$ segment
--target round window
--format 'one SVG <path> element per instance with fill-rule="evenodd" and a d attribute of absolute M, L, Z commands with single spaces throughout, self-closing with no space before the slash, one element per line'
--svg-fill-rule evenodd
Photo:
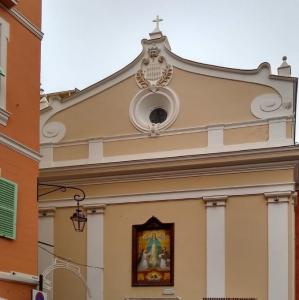
<path fill-rule="evenodd" d="M 154 92 L 149 89 L 145 89 L 141 91 L 135 96 L 130 105 L 129 113 L 130 119 L 133 125 L 139 130 L 145 132 L 150 132 L 153 123 L 154 124 L 158 125 L 159 130 L 163 130 L 169 127 L 175 120 L 178 114 L 179 110 L 179 100 L 174 91 L 167 87 L 159 87 L 159 89 Z"/>
<path fill-rule="evenodd" d="M 149 117 L 150 121 L 155 124 L 162 123 L 167 119 L 167 111 L 162 108 L 156 108 L 150 113 Z"/>

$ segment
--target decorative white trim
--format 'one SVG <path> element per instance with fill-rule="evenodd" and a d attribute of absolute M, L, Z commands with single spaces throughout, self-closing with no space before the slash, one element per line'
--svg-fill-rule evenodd
<path fill-rule="evenodd" d="M 137 93 L 133 99 L 130 105 L 129 110 L 129 115 L 131 123 L 139 130 L 143 132 L 150 133 L 151 131 L 151 126 L 155 125 L 151 123 L 149 117 L 150 113 L 156 108 L 160 108 L 164 109 L 167 113 L 167 119 L 162 123 L 156 124 L 159 131 L 165 129 L 172 125 L 176 119 L 179 112 L 180 103 L 178 97 L 173 90 L 168 87 L 160 87 L 153 91 L 150 89 L 144 89 Z"/>
<path fill-rule="evenodd" d="M 88 161 L 89 164 L 100 162 L 103 160 L 103 141 L 101 140 L 89 140 L 88 144 L 89 148 L 89 152 Z"/>
<path fill-rule="evenodd" d="M 263 171 L 293 170 L 297 167 L 298 161 L 283 161 L 281 162 L 275 162 L 255 164 L 248 164 L 223 166 L 204 168 L 185 169 L 179 171 L 175 170 L 169 171 L 155 171 L 150 173 L 144 172 L 146 173 L 141 172 L 137 174 L 108 175 L 106 176 L 95 176 L 91 178 L 87 176 L 69 179 L 65 178 L 64 183 L 71 186 L 78 185 L 86 187 L 107 183 L 125 183 L 132 182 L 149 181 L 163 179 L 170 179 L 187 178 L 202 176 L 237 174 L 249 173 Z M 61 181 L 51 181 L 55 184 L 61 184 Z M 68 171 L 64 169 L 60 172 Z"/>
<path fill-rule="evenodd" d="M 276 140 L 278 139 L 263 142 L 249 143 L 226 145 L 215 147 L 190 148 L 186 149 L 153 152 L 132 154 L 124 155 L 106 156 L 102 157 L 99 155 L 97 161 L 93 160 L 85 159 L 70 160 L 52 161 L 47 160 L 41 164 L 41 168 L 56 167 L 65 167 L 70 166 L 91 164 L 100 163 L 111 163 L 151 159 L 172 158 L 185 156 L 189 156 L 205 154 L 225 153 L 245 150 L 258 149 L 264 149 L 273 147 L 277 147 L 288 146 L 293 145 L 293 139 L 286 139 Z M 50 160 L 50 155 L 46 157 Z M 42 146 L 41 149 L 42 149 L 46 146 Z M 48 145 L 45 147 L 49 147 Z"/>
<path fill-rule="evenodd" d="M 292 106 L 292 102 L 290 102 L 288 106 L 286 103 L 282 106 L 282 98 L 277 94 L 272 93 L 274 94 L 265 94 L 258 96 L 252 101 L 251 106 L 251 110 L 252 114 L 258 118 L 265 119 L 271 117 L 271 118 L 276 117 L 289 116 L 293 115 Z"/>
<path fill-rule="evenodd" d="M 208 148 L 214 148 L 223 147 L 224 143 L 223 142 L 224 130 L 224 126 L 209 126 L 208 129 Z"/>
<path fill-rule="evenodd" d="M 48 267 L 42 274 L 44 279 L 44 285 L 47 290 L 50 291 L 53 289 L 52 282 L 47 276 L 51 275 L 54 270 L 59 269 L 63 269 L 71 272 L 79 278 L 84 285 L 87 291 L 88 299 L 92 296 L 89 288 L 85 280 L 85 279 L 81 273 L 81 268 L 77 265 L 74 264 L 69 261 L 66 261 L 62 259 L 56 258 L 55 257 L 53 264 Z"/>
<path fill-rule="evenodd" d="M 6 281 L 17 282 L 30 285 L 36 285 L 39 283 L 39 279 L 38 276 L 14 271 L 8 272 L 1 272 L 0 270 L 0 282 L 1 280 Z"/>
<path fill-rule="evenodd" d="M 176 55 L 167 49 L 164 50 L 169 55 L 168 60 L 174 67 L 191 72 L 208 76 L 239 81 L 255 83 L 271 87 L 282 97 L 282 104 L 288 106 L 288 110 L 293 111 L 293 99 L 295 99 L 294 88 L 294 79 L 290 77 L 288 78 L 275 75 L 271 74 L 271 68 L 270 64 L 266 63 L 261 63 L 257 69 L 249 70 L 244 70 L 228 68 L 204 64 L 191 61 L 182 58 Z"/>
<path fill-rule="evenodd" d="M 103 267 L 104 263 L 104 217 L 105 205 L 93 206 L 95 205 L 83 206 L 87 211 L 87 265 L 97 266 L 102 269 L 87 268 L 87 284 L 91 292 L 91 298 L 86 298 L 93 300 L 103 300 L 104 290 L 104 286 L 103 281 L 104 271 Z"/>
<path fill-rule="evenodd" d="M 261 194 L 273 192 L 286 192 L 295 191 L 295 183 L 278 183 L 276 184 L 244 186 L 210 189 L 190 190 L 186 190 L 171 192 L 167 192 L 139 194 L 123 194 L 115 196 L 104 196 L 95 198 L 91 197 L 87 197 L 84 201 L 86 205 L 98 205 L 103 204 L 107 205 L 112 204 L 133 203 L 144 202 L 163 201 L 197 199 L 205 197 L 217 196 L 217 197 L 225 195 L 230 196 L 240 196 Z M 57 207 L 73 207 L 76 205 L 73 200 L 73 198 L 58 198 L 56 199 L 47 201 L 39 202 L 39 206 L 40 208 L 52 206 Z"/>
<path fill-rule="evenodd" d="M 10 113 L 0 107 L 0 124 L 5 126 L 7 125 L 10 114 Z"/>
<path fill-rule="evenodd" d="M 269 141 L 273 143 L 278 142 L 276 143 L 280 143 L 283 140 L 287 140 L 287 136 L 286 125 L 287 120 L 284 118 L 278 118 L 280 119 L 275 119 L 269 120 Z"/>
<path fill-rule="evenodd" d="M 259 119 L 260 120 L 256 120 L 240 122 L 221 124 L 217 124 L 205 126 L 200 126 L 181 128 L 169 128 L 164 130 L 159 134 L 162 136 L 172 136 L 179 135 L 187 133 L 197 133 L 209 131 L 215 128 L 232 129 L 248 127 L 253 127 L 266 125 L 267 127 L 272 119 L 263 120 Z M 74 145 L 85 144 L 92 140 L 98 141 L 109 142 L 131 140 L 148 138 L 148 134 L 142 133 L 133 133 L 129 134 L 106 136 L 102 136 L 101 138 L 83 139 L 70 140 L 65 142 L 62 142 L 58 144 L 52 146 L 61 146 Z M 293 117 L 285 117 L 281 118 L 273 118 L 273 120 L 279 120 L 283 119 L 287 122 L 295 121 Z M 46 145 L 49 143 L 42 143 L 41 147 Z"/>
<path fill-rule="evenodd" d="M 54 220 L 56 209 L 55 207 L 46 207 L 42 208 L 39 208 L 39 224 L 38 229 L 39 241 L 45 244 L 39 244 L 38 251 L 38 271 L 41 275 L 49 266 L 53 265 L 54 261 L 54 257 L 41 248 L 43 248 L 50 252 L 54 253 L 54 248 L 50 246 L 46 245 L 47 244 L 54 245 Z M 49 300 L 53 300 L 53 295 L 52 290 L 49 290 L 47 294 Z M 48 275 L 47 280 L 53 282 L 53 275 L 52 273 Z"/>
<path fill-rule="evenodd" d="M 168 63 L 180 69 L 197 74 L 226 79 L 254 83 L 271 87 L 282 97 L 282 105 L 288 107 L 288 111 L 292 111 L 293 107 L 293 99 L 295 99 L 294 90 L 295 79 L 291 78 L 272 75 L 270 65 L 266 63 L 261 64 L 257 69 L 251 70 L 242 70 L 220 67 L 204 64 L 192 62 L 182 58 L 176 55 L 167 49 L 167 37 L 162 37 L 154 40 L 142 40 L 143 52 L 131 63 L 124 68 L 101 81 L 73 95 L 66 102 L 56 101 L 52 101 L 50 104 L 52 110 L 42 111 L 41 118 L 41 125 L 45 124 L 54 114 L 76 104 L 86 100 L 91 97 L 124 80 L 134 75 L 138 71 L 141 61 L 146 55 L 148 48 L 152 46 L 153 42 L 161 50 L 161 54 L 166 59 Z M 289 105 L 291 100 L 291 107 Z"/>
<path fill-rule="evenodd" d="M 289 227 L 288 229 L 289 219 L 288 215 L 289 211 L 289 201 L 292 193 L 288 192 L 281 193 L 281 192 L 276 193 L 272 192 L 273 193 L 264 193 L 267 200 L 268 208 L 268 294 L 269 300 L 289 299 Z"/>
<path fill-rule="evenodd" d="M 207 278 L 207 297 L 225 297 L 225 206 L 228 196 L 213 196 L 211 197 L 202 197 L 206 204 L 207 248 L 207 258 L 206 262 Z"/>
<path fill-rule="evenodd" d="M 56 216 L 55 215 L 56 209 L 55 207 L 42 207 L 44 208 L 39 208 L 39 218 L 52 217 Z M 53 241 L 54 240 L 49 241 L 52 243 Z"/>
<path fill-rule="evenodd" d="M 206 207 L 218 207 L 222 206 L 224 207 L 226 206 L 226 202 L 228 198 L 228 196 L 207 196 L 203 197 L 203 198 Z"/>
<path fill-rule="evenodd" d="M 23 155 L 38 162 L 41 160 L 41 154 L 32 149 L 22 144 L 7 136 L 2 133 L 0 133 L 0 144 L 2 144 Z"/>
<path fill-rule="evenodd" d="M 66 130 L 65 125 L 61 122 L 50 122 L 46 124 L 41 128 L 40 142 L 43 143 L 56 143 L 60 141 L 65 136 Z"/>
<path fill-rule="evenodd" d="M 51 145 L 45 145 L 41 147 L 40 148 L 40 153 L 42 157 L 39 167 L 42 168 L 52 167 L 53 163 L 53 145 L 49 144 Z"/>

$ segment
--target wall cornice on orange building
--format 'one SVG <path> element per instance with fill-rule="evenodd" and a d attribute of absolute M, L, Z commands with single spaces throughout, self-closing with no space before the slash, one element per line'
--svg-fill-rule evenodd
<path fill-rule="evenodd" d="M 0 4 L 1 3 L 7 7 L 7 8 L 11 8 L 17 4 L 19 2 L 16 0 L 0 0 Z"/>
<path fill-rule="evenodd" d="M 41 21 L 36 25 L 26 14 L 26 17 L 23 13 L 23 11 L 19 10 L 19 6 L 14 7 L 10 8 L 8 8 L 0 1 L 0 7 L 13 17 L 21 24 L 37 37 L 38 39 L 42 40 L 43 36 L 43 34 L 40 29 L 41 25 Z"/>

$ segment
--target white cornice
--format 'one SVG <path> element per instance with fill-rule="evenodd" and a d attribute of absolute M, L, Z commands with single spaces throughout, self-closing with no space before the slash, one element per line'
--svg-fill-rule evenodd
<path fill-rule="evenodd" d="M 41 175 L 47 177 L 57 173 L 57 171 L 62 172 L 70 172 L 73 174 L 92 173 L 99 172 L 100 174 L 102 169 L 107 170 L 107 168 L 112 171 L 119 168 L 124 169 L 135 167 L 139 169 L 141 165 L 145 170 L 148 166 L 152 167 L 156 164 L 159 164 L 159 168 L 164 166 L 163 164 L 175 163 L 179 167 L 183 165 L 197 164 L 201 165 L 214 159 L 219 161 L 213 165 L 221 166 L 223 162 L 233 162 L 234 165 L 237 158 L 242 155 L 242 164 L 247 164 L 248 160 L 253 163 L 254 163 L 261 158 L 265 162 L 274 160 L 278 162 L 290 161 L 298 159 L 299 151 L 299 145 L 297 146 L 292 146 L 258 149 L 251 149 L 239 151 L 235 151 L 223 153 L 224 152 L 216 153 L 208 153 L 204 155 L 193 155 L 181 157 L 173 157 L 150 159 L 105 163 L 78 165 L 74 166 L 74 165 L 65 166 L 47 167 L 41 169 Z M 222 158 L 222 162 L 218 160 Z"/>
<path fill-rule="evenodd" d="M 170 136 L 183 134 L 188 133 L 198 133 L 207 131 L 213 128 L 234 129 L 239 128 L 261 126 L 269 124 L 269 121 L 276 121 L 285 120 L 286 122 L 290 122 L 294 120 L 294 116 L 290 117 L 282 117 L 270 118 L 266 120 L 255 120 L 240 122 L 221 123 L 210 125 L 198 126 L 181 128 L 177 128 L 171 129 L 173 128 L 166 129 L 160 133 L 160 136 Z M 64 142 L 53 144 L 53 147 L 67 146 L 74 145 L 81 145 L 86 144 L 90 141 L 95 141 L 100 140 L 106 142 L 129 140 L 141 139 L 148 138 L 148 133 L 142 133 L 138 132 L 138 133 L 127 134 L 119 135 L 103 136 L 100 138 L 91 138 L 71 140 Z M 46 143 L 41 142 L 41 147 L 47 146 L 53 142 L 44 142 Z"/>
<path fill-rule="evenodd" d="M 10 113 L 0 107 L 0 124 L 4 125 L 5 126 L 6 126 L 10 115 Z"/>
<path fill-rule="evenodd" d="M 34 275 L 12 271 L 10 272 L 0 272 L 0 280 L 7 281 L 17 282 L 30 285 L 36 285 L 39 283 L 39 279 L 38 276 Z"/>
<path fill-rule="evenodd" d="M 41 154 L 36 151 L 13 139 L 1 133 L 0 134 L 0 144 L 2 144 L 19 153 L 25 156 L 38 162 L 41 160 Z"/>
<path fill-rule="evenodd" d="M 244 186 L 228 187 L 211 189 L 187 190 L 155 193 L 137 194 L 131 194 L 111 196 L 87 197 L 84 201 L 84 205 L 97 205 L 102 204 L 106 205 L 113 204 L 133 203 L 142 202 L 164 201 L 179 200 L 190 200 L 194 199 L 203 200 L 204 197 L 212 197 L 219 196 L 223 197 L 228 196 L 242 196 L 262 194 L 273 192 L 295 192 L 295 183 L 278 183 L 274 184 L 249 186 Z M 39 208 L 48 207 L 72 207 L 77 206 L 73 198 L 65 198 L 61 199 L 57 198 L 58 199 L 46 201 L 44 200 L 39 202 Z"/>
<path fill-rule="evenodd" d="M 43 36 L 43 34 L 39 28 L 37 27 L 28 19 L 20 12 L 15 8 L 13 8 L 9 9 L 2 4 L 0 4 L 0 7 L 6 10 L 8 13 L 14 17 L 31 32 L 41 40 L 42 40 Z"/>
<path fill-rule="evenodd" d="M 179 159 L 185 157 L 190 157 L 197 156 L 201 155 L 205 157 L 210 154 L 222 154 L 234 152 L 240 153 L 239 152 L 248 150 L 253 149 L 267 149 L 275 147 L 279 147 L 288 146 L 292 145 L 293 141 L 292 139 L 284 139 L 280 140 L 277 140 L 272 143 L 268 141 L 262 142 L 250 143 L 227 145 L 223 145 L 218 147 L 210 148 L 209 147 L 193 148 L 174 150 L 162 151 L 156 152 L 138 153 L 122 155 L 108 156 L 104 156 L 100 158 L 98 162 L 92 162 L 92 164 L 102 163 L 103 164 L 117 163 L 133 161 L 138 161 L 143 162 L 147 160 L 152 161 L 152 160 L 167 159 Z M 84 159 L 70 160 L 52 161 L 48 162 L 46 161 L 41 163 L 40 168 L 43 169 L 61 167 L 83 166 L 89 164 L 88 158 Z"/>
<path fill-rule="evenodd" d="M 87 186 L 103 184 L 108 183 L 122 183 L 133 182 L 148 181 L 164 179 L 187 178 L 202 176 L 209 176 L 247 173 L 267 171 L 290 170 L 290 169 L 295 170 L 295 169 L 299 161 L 284 161 L 282 162 L 277 162 L 254 164 L 231 165 L 222 167 L 223 166 L 215 167 L 201 168 L 177 170 L 173 171 L 163 171 L 147 173 L 130 174 L 105 176 L 93 176 L 85 178 L 72 179 L 66 178 L 63 179 L 63 183 L 69 185 L 74 185 Z M 51 183 L 61 185 L 61 181 L 51 181 Z"/>

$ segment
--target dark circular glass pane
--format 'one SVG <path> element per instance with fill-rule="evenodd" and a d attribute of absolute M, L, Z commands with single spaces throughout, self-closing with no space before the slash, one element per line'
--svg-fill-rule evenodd
<path fill-rule="evenodd" d="M 162 123 L 166 120 L 167 116 L 167 112 L 164 109 L 160 108 L 155 108 L 150 114 L 149 118 L 151 122 L 155 124 Z"/>

